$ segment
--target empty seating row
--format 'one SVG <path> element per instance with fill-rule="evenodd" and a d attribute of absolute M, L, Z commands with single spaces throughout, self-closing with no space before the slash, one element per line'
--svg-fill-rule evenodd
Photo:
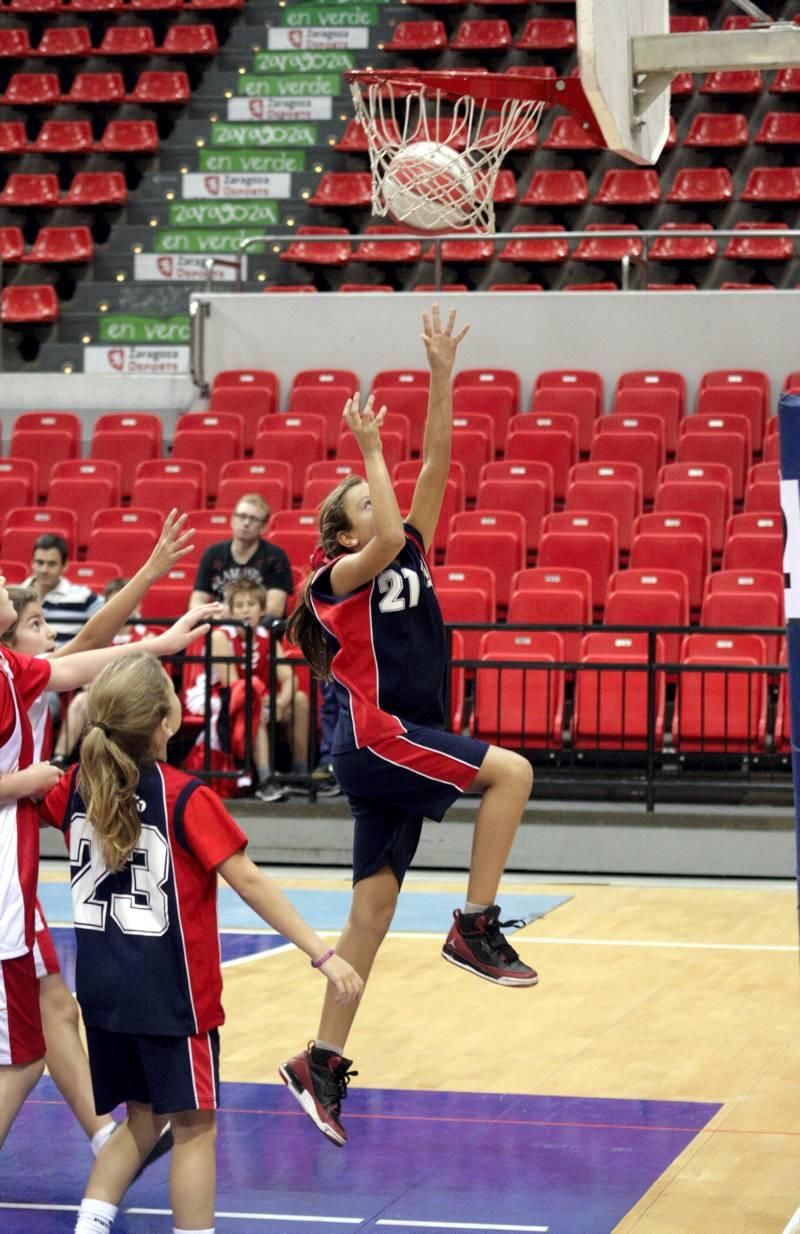
<path fill-rule="evenodd" d="M 82 55 L 190 57 L 215 55 L 219 47 L 215 27 L 209 25 L 173 25 L 166 31 L 161 45 L 156 47 L 153 29 L 149 26 L 127 27 L 109 27 L 99 48 L 88 47 Z M 49 107 L 63 102 L 82 101 L 63 94 L 58 75 L 50 72 L 38 73 L 17 72 L 11 75 L 5 90 L 0 97 L 0 103 L 13 107 Z M 64 53 L 59 51 L 57 58 L 62 61 Z M 80 37 L 73 30 L 72 39 Z M 51 38 L 58 32 L 51 31 Z"/>

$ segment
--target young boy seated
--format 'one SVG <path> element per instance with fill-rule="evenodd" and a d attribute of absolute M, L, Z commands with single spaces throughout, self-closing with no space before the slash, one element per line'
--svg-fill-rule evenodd
<path fill-rule="evenodd" d="M 262 802 L 271 803 L 287 800 L 289 794 L 273 781 L 268 729 L 270 710 L 274 706 L 277 725 L 286 736 L 291 751 L 293 773 L 302 775 L 308 772 L 307 758 L 309 707 L 307 693 L 297 688 L 293 671 L 287 663 L 276 664 L 277 694 L 270 699 L 270 634 L 262 624 L 267 610 L 267 592 L 261 584 L 246 578 L 231 583 L 225 590 L 227 606 L 232 619 L 250 627 L 253 631 L 252 652 L 253 677 L 262 700 L 253 727 L 252 749 L 257 779 L 255 797 Z M 220 730 L 219 718 L 223 705 L 233 710 L 231 693 L 244 677 L 245 634 L 241 626 L 231 625 L 214 629 L 212 636 L 212 658 L 217 661 L 213 669 L 211 698 L 212 720 L 212 751 L 222 751 L 226 740 Z M 189 671 L 184 680 L 184 706 L 190 715 L 204 715 L 206 687 L 202 664 L 186 666 Z M 204 739 L 202 733 L 185 763 L 186 768 L 202 767 Z M 233 731 L 233 715 L 228 713 L 222 727 Z M 285 655 L 281 642 L 276 641 L 276 652 L 279 659 Z"/>

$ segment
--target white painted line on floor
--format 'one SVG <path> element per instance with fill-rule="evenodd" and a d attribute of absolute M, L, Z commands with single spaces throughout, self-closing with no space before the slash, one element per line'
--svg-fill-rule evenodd
<path fill-rule="evenodd" d="M 375 1224 L 381 1226 L 398 1226 L 425 1229 L 470 1230 L 480 1230 L 496 1232 L 516 1231 L 529 1232 L 536 1234 L 547 1234 L 549 1227 L 540 1225 L 481 1224 L 475 1223 L 440 1222 L 379 1219 Z"/>
<path fill-rule="evenodd" d="M 515 948 L 524 944 L 570 946 L 583 946 L 710 950 L 729 951 L 758 952 L 798 953 L 798 945 L 737 944 L 710 942 L 695 942 L 660 940 L 594 939 L 575 937 L 568 938 L 544 936 L 533 936 L 513 933 L 508 936 Z M 386 937 L 392 940 L 417 940 L 430 941 L 443 940 L 445 933 L 407 933 L 393 932 Z"/>
<path fill-rule="evenodd" d="M 246 1212 L 231 1212 L 217 1211 L 215 1215 L 217 1219 L 249 1220 L 254 1221 L 276 1221 L 312 1224 L 333 1224 L 356 1225 L 362 1224 L 365 1219 L 361 1217 L 306 1216 L 290 1214 L 277 1214 Z M 0 1202 L 0 1209 L 18 1211 L 63 1212 L 79 1212 L 78 1205 L 66 1205 Z M 153 1215 L 171 1217 L 170 1209 L 132 1207 L 125 1208 L 124 1212 L 137 1215 Z M 501 1229 L 537 1229 L 541 1227 L 485 1227 Z"/>
<path fill-rule="evenodd" d="M 277 955 L 295 949 L 293 944 L 289 943 L 285 943 L 279 946 L 258 951 L 242 956 L 236 957 L 221 963 L 221 968 L 228 969 L 237 966 L 248 964 L 260 959 Z"/>

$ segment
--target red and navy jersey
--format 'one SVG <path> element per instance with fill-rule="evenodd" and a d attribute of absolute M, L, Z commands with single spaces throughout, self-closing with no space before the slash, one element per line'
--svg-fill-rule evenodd
<path fill-rule="evenodd" d="M 332 753 L 368 746 L 377 740 L 405 732 L 404 723 L 443 729 L 447 651 L 444 627 L 421 537 L 417 529 L 406 523 L 406 543 L 398 556 L 374 579 L 349 594 L 335 597 L 329 580 L 333 562 L 320 568 L 312 583 L 311 600 L 334 653 L 331 666 L 340 706 Z"/>
<path fill-rule="evenodd" d="M 246 846 L 247 839 L 213 792 L 199 781 L 167 765 L 158 763 L 141 767 L 136 801 L 141 815 L 141 833 L 126 865 L 118 872 L 109 871 L 79 791 L 77 768 L 48 794 L 40 809 L 44 821 L 64 831 L 70 855 L 73 910 L 77 941 L 77 995 L 86 1024 L 110 1031 L 162 1036 L 192 1035 L 214 1028 L 224 1022 L 216 904 L 217 886 L 216 866 Z"/>
<path fill-rule="evenodd" d="M 0 801 L 0 961 L 24 955 L 34 944 L 34 908 L 39 856 L 39 830 L 36 809 L 28 799 Z M 0 653 L 0 776 L 23 770 L 34 762 L 34 739 L 27 711 L 48 686 L 52 668 L 47 660 L 16 653 L 4 647 Z"/>

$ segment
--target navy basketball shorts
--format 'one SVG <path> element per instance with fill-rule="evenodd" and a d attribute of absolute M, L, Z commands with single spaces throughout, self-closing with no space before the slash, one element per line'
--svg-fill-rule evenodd
<path fill-rule="evenodd" d="M 189 1037 L 157 1036 L 118 1033 L 87 1025 L 87 1042 L 95 1106 L 98 1115 L 107 1114 L 122 1103 L 133 1102 L 151 1106 L 154 1114 L 169 1114 L 189 1110 L 216 1110 L 219 1105 L 219 1032 L 215 1029 Z"/>
<path fill-rule="evenodd" d="M 417 849 L 424 818 L 441 821 L 449 807 L 464 793 L 476 776 L 489 747 L 487 743 L 441 730 L 407 724 L 403 734 L 380 740 L 368 747 L 333 755 L 335 777 L 347 797 L 355 820 L 353 855 L 353 883 L 366 878 L 388 865 L 401 885 Z"/>

